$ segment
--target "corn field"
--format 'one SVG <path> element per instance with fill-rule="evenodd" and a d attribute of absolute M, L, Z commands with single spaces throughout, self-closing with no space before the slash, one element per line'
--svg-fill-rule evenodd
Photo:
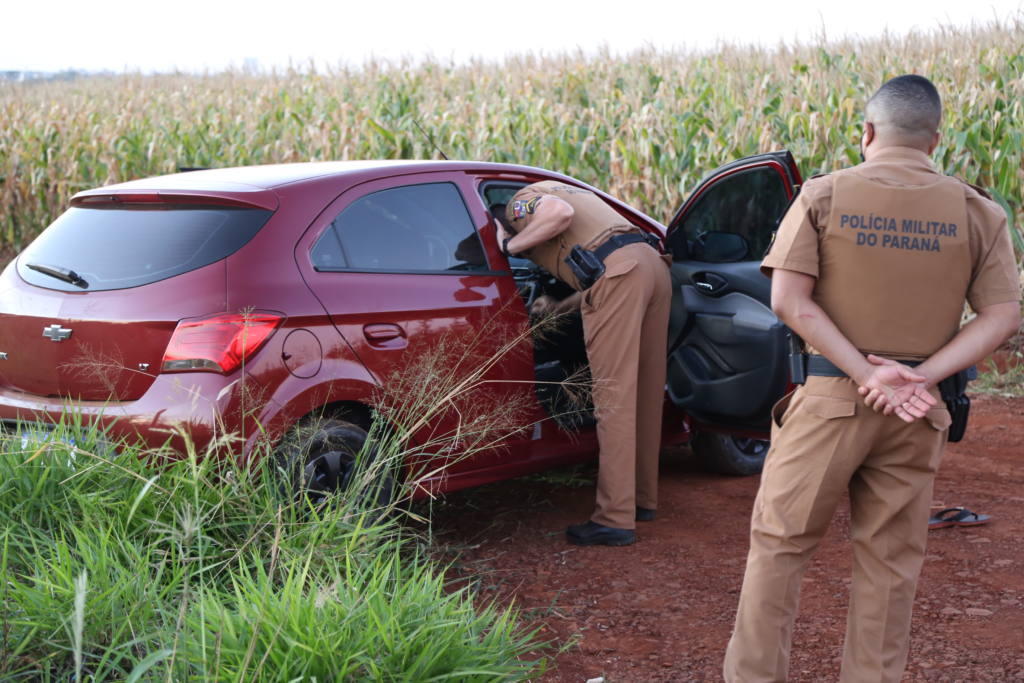
<path fill-rule="evenodd" d="M 325 72 L 296 70 L 267 74 L 232 72 L 213 75 L 92 76 L 66 82 L 0 83 L 0 248 L 8 257 L 26 244 L 62 210 L 72 193 L 90 187 L 192 167 L 367 158 L 436 158 L 439 154 L 416 125 L 417 121 L 449 157 L 526 163 L 572 174 L 665 221 L 705 173 L 734 158 L 784 147 L 792 150 L 805 177 L 857 162 L 862 105 L 885 79 L 909 71 L 931 77 L 944 97 L 943 138 L 934 157 L 942 170 L 986 187 L 1008 212 L 1016 248 L 1024 254 L 1024 12 L 1007 21 L 969 29 L 943 28 L 926 33 L 771 49 L 724 47 L 713 53 L 636 52 L 628 57 L 569 55 L 542 58 L 526 55 L 497 64 L 481 62 L 462 65 L 373 63 Z"/>

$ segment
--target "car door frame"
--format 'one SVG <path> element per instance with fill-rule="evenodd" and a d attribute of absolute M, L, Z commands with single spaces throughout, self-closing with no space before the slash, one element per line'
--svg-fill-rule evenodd
<path fill-rule="evenodd" d="M 686 411 L 697 428 L 761 438 L 767 438 L 770 405 L 791 387 L 788 361 L 790 333 L 770 310 L 770 279 L 759 272 L 759 254 L 733 262 L 703 261 L 693 258 L 682 225 L 711 189 L 758 168 L 768 168 L 778 173 L 785 195 L 783 204 L 787 210 L 799 192 L 801 177 L 793 157 L 787 150 L 750 156 L 729 163 L 708 174 L 684 202 L 670 222 L 665 242 L 673 256 L 673 319 L 670 324 L 670 355 L 667 382 L 669 397 L 676 406 Z M 744 348 L 757 354 L 748 367 L 734 363 Z M 764 226 L 774 234 L 785 208 L 771 225 Z M 714 340 L 722 342 L 716 350 Z M 758 392 L 761 381 L 766 387 Z"/>

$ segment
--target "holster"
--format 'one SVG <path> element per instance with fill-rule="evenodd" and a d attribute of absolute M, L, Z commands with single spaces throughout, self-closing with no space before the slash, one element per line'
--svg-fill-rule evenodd
<path fill-rule="evenodd" d="M 974 366 L 959 372 L 939 382 L 938 386 L 942 400 L 944 401 L 952 419 L 948 434 L 948 442 L 958 442 L 963 438 L 967 425 L 970 407 L 970 400 L 966 393 L 966 388 L 969 381 L 977 377 L 977 370 Z"/>
<path fill-rule="evenodd" d="M 807 374 L 807 356 L 804 352 L 802 341 L 796 333 L 787 328 L 787 332 L 789 351 L 788 361 L 789 359 L 790 379 L 791 383 L 795 385 L 801 385 L 806 382 Z"/>
<path fill-rule="evenodd" d="M 612 252 L 627 245 L 641 242 L 646 243 L 660 253 L 660 239 L 655 235 L 645 232 L 614 235 L 609 238 L 600 246 L 593 250 L 589 250 L 577 245 L 572 248 L 565 261 L 576 278 L 582 290 L 588 290 L 605 272 L 604 260 Z"/>
<path fill-rule="evenodd" d="M 565 261 L 579 283 L 582 290 L 588 289 L 605 273 L 605 266 L 595 253 L 576 244 L 571 250 Z"/>

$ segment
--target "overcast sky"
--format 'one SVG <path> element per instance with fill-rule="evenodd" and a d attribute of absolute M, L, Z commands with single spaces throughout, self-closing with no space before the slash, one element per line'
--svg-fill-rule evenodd
<path fill-rule="evenodd" d="M 616 54 L 647 46 L 706 50 L 721 42 L 774 46 L 781 42 L 806 42 L 817 37 L 874 36 L 886 31 L 898 34 L 950 25 L 961 27 L 1011 17 L 1022 18 L 1023 0 L 852 0 L 838 4 L 794 0 L 705 0 L 690 2 L 675 0 L 557 0 L 550 2 L 359 0 L 247 0 L 180 0 L 165 2 L 106 0 L 7 0 L 0 10 L 0 70 L 216 71 L 247 64 L 266 69 L 295 65 L 358 65 L 371 58 L 433 57 L 443 62 L 461 62 L 473 57 L 496 59 L 522 52 L 552 54 L 581 49 L 590 53 L 604 45 Z"/>

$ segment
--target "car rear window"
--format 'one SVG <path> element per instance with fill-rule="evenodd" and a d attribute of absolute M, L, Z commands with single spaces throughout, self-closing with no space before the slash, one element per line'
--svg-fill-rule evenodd
<path fill-rule="evenodd" d="M 47 288 L 68 291 L 98 291 L 136 287 L 158 281 L 208 265 L 226 257 L 247 243 L 269 219 L 271 211 L 253 208 L 170 204 L 139 204 L 110 207 L 72 207 L 63 214 L 20 254 L 17 265 L 20 276 L 29 283 Z"/>

